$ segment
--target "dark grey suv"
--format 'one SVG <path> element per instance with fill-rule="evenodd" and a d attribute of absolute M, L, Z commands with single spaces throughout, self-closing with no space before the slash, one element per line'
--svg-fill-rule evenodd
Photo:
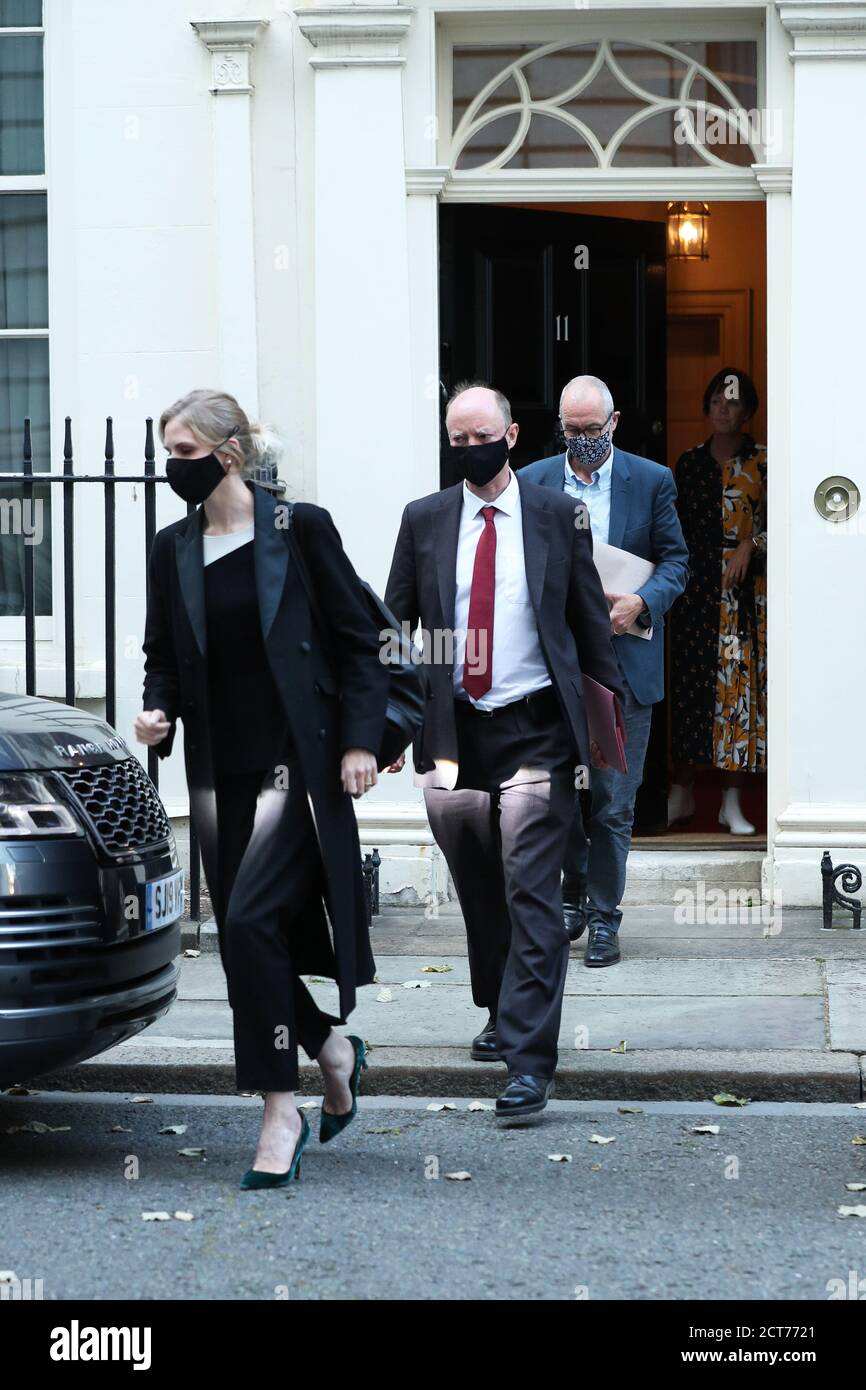
<path fill-rule="evenodd" d="M 157 792 L 138 759 L 109 725 L 78 709 L 49 700 L 0 694 L 0 1086 L 28 1079 L 59 1065 L 79 1061 L 133 1035 L 164 1014 L 176 996 L 184 879 L 170 825 Z"/>

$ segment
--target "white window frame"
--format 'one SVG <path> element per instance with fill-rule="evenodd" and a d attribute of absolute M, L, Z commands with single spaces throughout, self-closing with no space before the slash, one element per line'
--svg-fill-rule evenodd
<path fill-rule="evenodd" d="M 441 199 L 450 202 L 572 202 L 594 200 L 646 201 L 671 199 L 763 200 L 764 193 L 751 166 L 703 167 L 501 169 L 486 172 L 454 169 L 452 151 L 453 92 L 452 83 L 454 47 L 596 42 L 609 38 L 623 42 L 722 41 L 745 40 L 757 43 L 757 109 L 766 105 L 765 3 L 756 3 L 736 12 L 707 8 L 685 14 L 659 5 L 650 13 L 622 15 L 612 11 L 576 9 L 567 17 L 549 16 L 528 21 L 526 15 L 497 14 L 493 23 L 478 18 L 462 22 L 451 14 L 439 18 L 437 37 L 437 79 L 439 120 L 437 162 L 443 176 Z"/>
<path fill-rule="evenodd" d="M 43 37 L 43 93 L 45 170 L 42 174 L 22 175 L 0 175 L 0 196 L 42 193 L 46 198 L 46 216 L 48 215 L 49 153 L 47 110 L 47 78 L 45 8 L 47 0 L 43 0 L 43 23 L 39 26 L 0 26 L 0 43 L 11 37 Z M 25 621 L 23 616 L 0 616 L 0 643 L 13 642 L 20 645 L 20 669 L 24 666 L 23 652 Z M 51 641 L 54 635 L 57 599 L 56 566 L 52 552 L 52 614 L 35 617 L 35 633 L 37 641 Z M 5 340 L 44 339 L 49 342 L 49 402 L 51 397 L 50 307 L 49 324 L 42 328 L 0 328 L 0 338 Z M 59 497 L 52 496 L 52 515 Z M 51 275 L 49 253 L 49 305 Z M 5 663 L 0 652 L 0 670 Z M 50 543 L 54 551 L 53 534 Z M 49 430 L 52 418 L 49 414 Z"/>

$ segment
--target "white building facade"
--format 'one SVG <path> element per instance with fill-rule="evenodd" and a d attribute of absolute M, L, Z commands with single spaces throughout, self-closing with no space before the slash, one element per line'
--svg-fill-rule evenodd
<path fill-rule="evenodd" d="M 77 470 L 101 472 L 105 415 L 113 416 L 117 472 L 141 472 L 145 420 L 194 386 L 232 390 L 250 415 L 273 423 L 287 442 L 281 473 L 291 494 L 329 509 L 358 571 L 382 591 L 403 506 L 440 485 L 439 207 L 441 203 L 563 205 L 688 199 L 766 204 L 769 669 L 767 893 L 788 906 L 820 901 L 820 860 L 866 862 L 866 739 L 859 720 L 866 681 L 866 508 L 839 523 L 820 516 L 813 498 L 821 481 L 839 474 L 866 492 L 859 435 L 866 291 L 857 242 L 866 219 L 866 166 L 860 118 L 866 91 L 866 3 L 855 0 L 781 0 L 777 3 L 563 3 L 259 4 L 252 0 L 154 0 L 145 8 L 93 0 L 0 0 L 0 46 L 41 37 L 44 47 L 44 169 L 0 172 L 0 201 L 45 198 L 47 321 L 0 326 L 9 373 L 35 343 L 47 344 L 51 471 L 62 471 L 63 417 L 72 416 Z M 685 65 L 707 43 L 753 46 L 759 109 L 770 114 L 757 158 L 736 165 L 705 152 L 682 166 L 623 152 L 642 121 L 667 118 L 672 102 L 635 83 L 633 113 L 603 139 L 580 131 L 579 93 L 535 95 L 526 68 L 577 44 L 600 66 L 639 48 Z M 364 844 L 382 847 L 384 891 L 432 899 L 445 885 L 420 798 L 408 770 L 382 782 L 358 807 Z M 118 488 L 117 728 L 128 739 L 140 703 L 144 584 L 140 488 Z M 77 695 L 84 702 L 104 699 L 102 608 L 103 522 L 97 492 L 76 509 Z M 63 696 L 63 571 L 55 534 L 49 610 L 37 618 L 37 694 Z M 23 619 L 11 611 L 0 618 L 2 687 L 23 690 Z M 474 101 L 455 103 L 456 54 L 474 49 L 487 80 Z M 188 812 L 180 753 L 162 770 L 161 791 L 180 826 Z M 585 153 L 571 162 L 533 133 L 536 119 L 564 123 Z M 181 503 L 162 487 L 158 524 L 180 515 Z M 697 64 L 690 77 L 706 95 L 712 78 Z M 8 391 L 8 411 L 22 413 L 23 395 Z M 3 469 L 21 467 L 7 448 Z M 721 75 L 712 100 L 726 100 Z"/>

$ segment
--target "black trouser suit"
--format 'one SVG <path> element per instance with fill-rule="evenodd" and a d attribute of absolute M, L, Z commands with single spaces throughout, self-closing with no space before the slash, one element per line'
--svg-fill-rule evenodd
<path fill-rule="evenodd" d="M 215 558 L 206 559 L 204 574 L 207 617 L 208 703 L 217 808 L 218 844 L 218 937 L 232 1011 L 237 1088 L 245 1090 L 296 1090 L 298 1085 L 298 1043 L 314 1059 L 330 1032 L 330 1022 L 318 1009 L 292 960 L 292 923 L 312 897 L 322 894 L 324 873 L 304 782 L 262 640 L 255 584 L 253 539 Z"/>

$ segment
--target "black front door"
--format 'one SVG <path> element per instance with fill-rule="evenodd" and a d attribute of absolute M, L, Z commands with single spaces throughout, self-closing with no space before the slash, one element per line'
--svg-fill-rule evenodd
<path fill-rule="evenodd" d="M 661 223 L 521 209 L 444 205 L 440 211 L 440 306 L 441 378 L 447 393 L 461 380 L 480 378 L 498 387 L 510 400 L 521 431 L 514 455 L 516 467 L 560 450 L 556 423 L 560 390 L 571 377 L 586 372 L 607 381 L 621 415 L 615 438 L 619 447 L 663 462 L 665 458 L 665 227 Z M 455 480 L 443 475 L 443 486 Z"/>
<path fill-rule="evenodd" d="M 479 379 L 497 387 L 509 398 L 520 431 L 513 458 L 516 468 L 562 450 L 557 422 L 560 391 L 570 378 L 586 372 L 607 381 L 621 415 L 614 439 L 619 448 L 665 462 L 666 325 L 665 312 L 665 224 L 531 209 L 446 205 L 440 208 L 440 366 L 443 405 L 441 486 L 457 481 L 450 464 L 444 425 L 444 401 L 459 381 Z M 637 798 L 635 833 L 663 830 L 666 824 L 666 715 L 663 704 L 655 709 L 644 784 Z"/>

